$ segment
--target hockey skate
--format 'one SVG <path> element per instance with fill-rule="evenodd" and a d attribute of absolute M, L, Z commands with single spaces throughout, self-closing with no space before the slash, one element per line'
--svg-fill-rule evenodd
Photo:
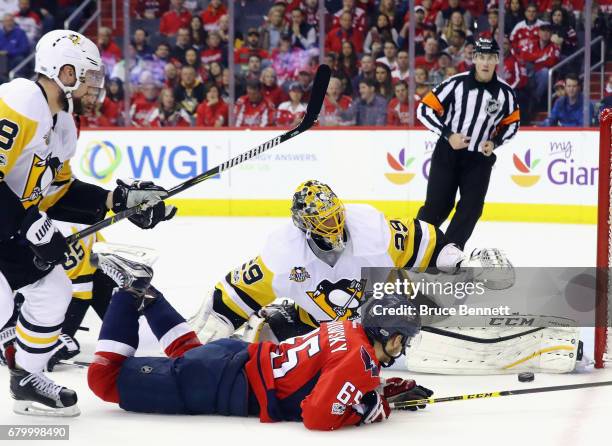
<path fill-rule="evenodd" d="M 59 385 L 54 382 L 42 373 L 32 373 L 16 367 L 14 359 L 15 349 L 11 345 L 6 351 L 10 374 L 10 393 L 15 401 L 13 409 L 15 413 L 26 415 L 63 417 L 74 417 L 80 415 L 80 411 L 77 405 L 77 395 L 75 391 Z"/>
<path fill-rule="evenodd" d="M 51 372 L 53 371 L 55 366 L 59 364 L 63 361 L 71 359 L 80 353 L 80 346 L 76 339 L 73 338 L 66 334 L 60 334 L 57 345 L 54 350 L 52 355 L 47 364 L 46 371 Z"/>
<path fill-rule="evenodd" d="M 153 274 L 153 270 L 148 264 L 127 258 L 129 256 L 123 256 L 111 251 L 105 252 L 99 251 L 95 254 L 91 255 L 91 264 L 99 268 L 116 283 L 119 287 L 128 291 L 133 295 L 136 300 L 137 311 L 141 311 L 157 297 L 158 292 L 153 288 L 149 289 Z"/>

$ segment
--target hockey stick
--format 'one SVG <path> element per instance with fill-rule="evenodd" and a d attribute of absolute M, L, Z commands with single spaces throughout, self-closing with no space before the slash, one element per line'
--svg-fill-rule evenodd
<path fill-rule="evenodd" d="M 169 198 L 220 173 L 255 157 L 304 132 L 312 127 L 318 118 L 325 96 L 331 73 L 329 66 L 322 64 L 317 70 L 313 84 L 311 96 L 305 115 L 298 126 L 279 136 L 273 138 L 254 148 L 231 159 L 168 190 L 168 195 L 164 199 Z M 120 212 L 66 238 L 67 243 L 70 244 L 137 213 L 143 209 L 143 205 L 141 204 Z"/>
<path fill-rule="evenodd" d="M 468 400 L 499 397 L 526 394 L 529 394 L 578 389 L 607 386 L 612 386 L 612 381 L 599 382 L 565 385 L 522 389 L 501 391 L 497 391 L 485 393 L 470 394 L 446 397 L 414 400 L 404 402 L 390 403 L 391 409 L 401 409 L 421 405 L 462 400 Z"/>

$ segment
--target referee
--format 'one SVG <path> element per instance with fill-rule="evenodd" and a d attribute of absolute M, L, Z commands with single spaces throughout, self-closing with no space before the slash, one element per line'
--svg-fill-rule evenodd
<path fill-rule="evenodd" d="M 455 205 L 455 199 L 458 189 L 460 194 L 455 213 L 446 232 L 447 239 L 463 249 L 481 215 L 492 169 L 496 159 L 493 150 L 510 140 L 517 133 L 520 118 L 517 100 L 513 89 L 505 82 L 496 76 L 495 70 L 499 60 L 499 48 L 495 40 L 480 38 L 476 41 L 473 59 L 474 63 L 470 71 L 453 76 L 438 85 L 422 99 L 417 112 L 418 119 L 429 129 L 440 136 L 433 152 L 425 202 L 419 211 L 417 218 L 437 226 L 441 225 L 447 218 Z"/>

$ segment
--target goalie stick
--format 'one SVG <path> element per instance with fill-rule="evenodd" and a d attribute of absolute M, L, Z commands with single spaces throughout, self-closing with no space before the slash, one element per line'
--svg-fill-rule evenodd
<path fill-rule="evenodd" d="M 311 95 L 305 115 L 298 126 L 279 136 L 273 138 L 248 151 L 237 156 L 168 190 L 168 195 L 165 199 L 171 197 L 224 171 L 255 157 L 304 132 L 312 127 L 316 122 L 322 106 L 331 74 L 331 70 L 329 66 L 322 64 L 317 70 L 313 84 Z M 137 213 L 143 209 L 141 204 L 122 211 L 66 238 L 68 244 L 72 243 Z"/>
<path fill-rule="evenodd" d="M 453 401 L 491 398 L 516 395 L 540 393 L 558 391 L 607 386 L 612 386 L 612 381 L 597 382 L 576 384 L 554 386 L 522 389 L 501 391 L 497 391 L 462 395 L 438 398 L 431 398 L 418 400 L 414 400 L 402 402 L 390 403 L 391 409 L 401 409 L 415 406 Z"/>

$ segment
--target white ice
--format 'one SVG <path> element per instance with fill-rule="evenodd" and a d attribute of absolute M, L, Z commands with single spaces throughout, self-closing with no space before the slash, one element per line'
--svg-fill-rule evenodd
<path fill-rule="evenodd" d="M 0 367 L 0 383 L 4 382 L 5 395 L 0 395 L 0 424 L 70 424 L 70 443 L 88 445 L 212 445 L 337 444 L 418 445 L 422 444 L 483 445 L 568 445 L 608 443 L 611 429 L 607 423 L 612 420 L 612 387 L 434 404 L 420 412 L 394 412 L 386 422 L 360 428 L 349 428 L 330 433 L 309 432 L 299 423 L 260 424 L 257 419 L 213 416 L 166 416 L 129 413 L 98 399 L 87 388 L 85 370 L 70 368 L 52 373 L 51 378 L 78 391 L 81 416 L 73 419 L 54 419 L 16 415 L 12 411 L 12 400 L 8 394 L 8 371 Z M 104 231 L 108 241 L 154 247 L 160 251 L 154 283 L 185 316 L 192 315 L 216 281 L 229 270 L 257 254 L 267 235 L 285 220 L 269 218 L 177 218 L 150 231 L 141 231 L 124 221 Z M 567 225 L 481 222 L 467 248 L 500 246 L 517 266 L 593 266 L 595 261 L 595 227 L 590 225 Z M 531 387 L 612 380 L 612 369 L 566 375 L 537 374 L 534 383 L 519 383 L 515 375 L 478 377 L 419 375 L 397 372 L 393 374 L 414 378 L 420 383 L 435 390 L 436 397 Z M 100 322 L 91 310 L 83 323 L 91 331 L 78 333 L 84 361 L 92 357 Z M 142 326 L 141 354 L 161 354 L 149 329 Z M 592 329 L 583 331 L 587 354 L 592 357 Z"/>

